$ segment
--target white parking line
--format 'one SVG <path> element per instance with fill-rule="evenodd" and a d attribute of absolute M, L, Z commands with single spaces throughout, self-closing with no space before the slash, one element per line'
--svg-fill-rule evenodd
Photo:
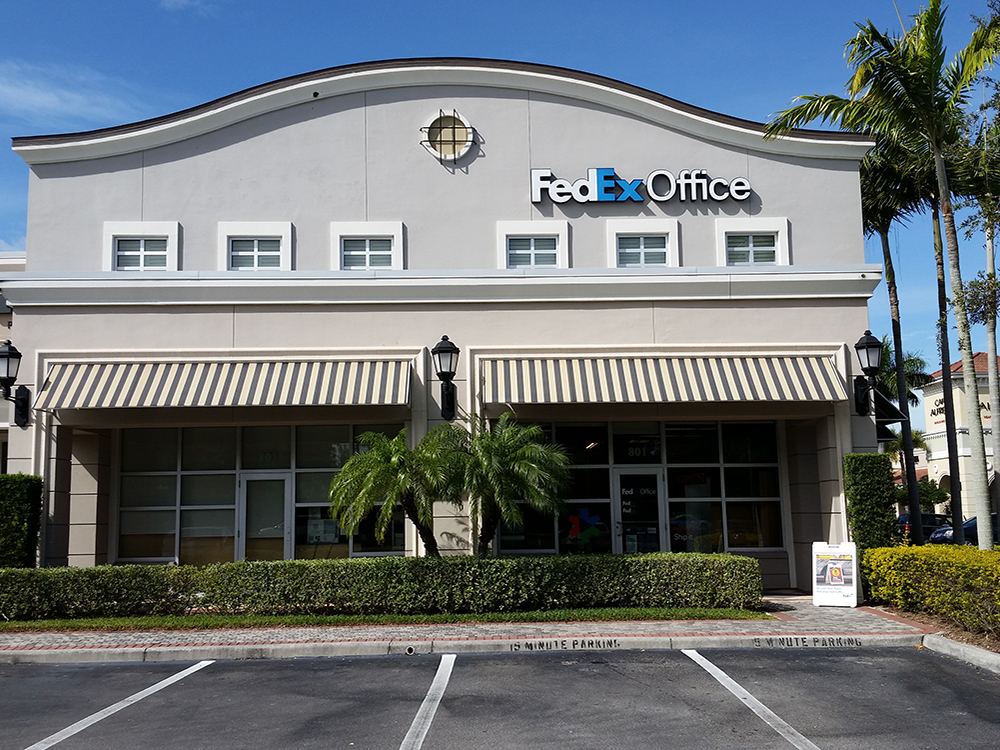
<path fill-rule="evenodd" d="M 452 671 L 456 656 L 455 654 L 443 654 L 436 675 L 425 698 L 412 723 L 410 728 L 401 745 L 399 750 L 419 750 L 430 727 L 437 709 L 448 683 Z"/>
<path fill-rule="evenodd" d="M 757 715 L 799 750 L 821 750 L 816 745 L 807 739 L 760 702 L 722 670 L 699 654 L 696 650 L 685 649 L 681 651 L 700 666 L 748 707 Z"/>
<path fill-rule="evenodd" d="M 25 750 L 43 750 L 49 748 L 107 717 L 161 690 L 191 674 L 213 663 L 214 659 L 200 662 L 135 694 L 84 719 L 30 746 Z"/>

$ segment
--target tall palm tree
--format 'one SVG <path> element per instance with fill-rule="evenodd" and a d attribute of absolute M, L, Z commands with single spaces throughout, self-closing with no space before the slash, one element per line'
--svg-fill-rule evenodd
<path fill-rule="evenodd" d="M 883 339 L 882 367 L 887 368 L 892 362 L 895 382 L 890 389 L 884 382 L 882 390 L 889 389 L 896 393 L 910 394 L 910 387 L 907 381 L 903 348 L 898 294 L 888 233 L 893 223 L 904 220 L 907 215 L 921 209 L 922 203 L 921 169 L 927 162 L 911 151 L 887 139 L 879 139 L 876 146 L 862 161 L 860 168 L 863 222 L 864 230 L 867 235 L 877 234 L 880 238 L 883 255 L 884 273 L 890 307 L 892 334 L 892 351 L 890 355 L 888 340 Z M 901 424 L 902 438 L 902 464 L 906 480 L 909 508 L 913 518 L 918 519 L 910 526 L 913 543 L 923 543 L 923 530 L 919 518 L 919 494 L 917 490 L 909 405 L 909 398 L 900 399 L 899 408 L 904 418 Z"/>
<path fill-rule="evenodd" d="M 893 349 L 888 336 L 883 338 L 883 353 L 879 371 L 876 375 L 876 390 L 891 401 L 898 401 L 898 386 L 897 357 Z M 919 406 L 919 397 L 914 393 L 913 388 L 921 388 L 931 382 L 932 378 L 926 371 L 927 365 L 919 353 L 907 351 L 903 355 L 903 368 L 905 373 L 906 397 L 909 406 Z M 922 447 L 917 445 L 914 440 L 914 447 Z"/>
<path fill-rule="evenodd" d="M 562 509 L 561 492 L 568 479 L 569 458 L 564 449 L 547 441 L 540 426 L 518 424 L 514 415 L 507 411 L 492 426 L 484 418 L 474 415 L 471 419 L 471 433 L 454 427 L 463 455 L 462 477 L 459 483 L 468 494 L 472 519 L 479 527 L 473 551 L 479 556 L 486 556 L 500 521 L 516 528 L 524 524 L 520 503 L 535 510 L 554 515 Z"/>
<path fill-rule="evenodd" d="M 462 458 L 453 450 L 452 425 L 443 425 L 432 430 L 411 450 L 408 446 L 405 428 L 391 439 L 380 433 L 368 432 L 361 435 L 357 441 L 366 449 L 352 456 L 332 480 L 330 489 L 331 515 L 337 518 L 348 534 L 354 533 L 361 521 L 373 511 L 377 512 L 375 530 L 378 540 L 383 540 L 390 526 L 394 511 L 399 507 L 416 528 L 428 557 L 441 557 L 433 528 L 433 505 L 438 500 L 456 500 L 460 493 L 454 484 Z"/>
<path fill-rule="evenodd" d="M 767 125 L 772 136 L 818 119 L 832 122 L 844 128 L 877 133 L 898 144 L 925 143 L 934 163 L 949 266 L 970 427 L 979 424 L 977 386 L 968 317 L 961 293 L 963 288 L 959 262 L 959 249 L 951 194 L 943 149 L 958 138 L 958 127 L 972 82 L 995 59 L 1000 18 L 993 16 L 975 30 L 968 45 L 948 64 L 943 37 L 944 11 L 939 0 L 932 0 L 914 19 L 913 26 L 898 37 L 878 31 L 871 21 L 859 26 L 859 32 L 847 43 L 847 57 L 855 72 L 847 85 L 848 98 L 831 95 L 804 96 L 801 103 L 778 115 Z M 990 518 L 990 504 L 987 489 L 985 446 L 982 430 L 970 429 L 971 463 L 967 486 L 980 523 Z M 984 528 L 979 547 L 991 547 L 991 529 Z"/>

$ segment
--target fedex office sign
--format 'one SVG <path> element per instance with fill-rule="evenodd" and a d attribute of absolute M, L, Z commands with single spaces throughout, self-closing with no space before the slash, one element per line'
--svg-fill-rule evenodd
<path fill-rule="evenodd" d="M 681 170 L 676 176 L 666 169 L 653 170 L 645 179 L 626 180 L 618 177 L 614 168 L 592 168 L 587 170 L 587 177 L 571 181 L 554 177 L 551 169 L 534 169 L 530 170 L 531 203 L 540 203 L 546 193 L 554 203 L 565 203 L 571 200 L 581 203 L 600 202 L 645 202 L 644 195 L 657 202 L 668 201 L 676 197 L 679 201 L 724 201 L 728 199 L 743 201 L 750 197 L 751 191 L 749 180 L 743 176 L 728 180 L 721 178 L 710 178 L 706 169 Z"/>

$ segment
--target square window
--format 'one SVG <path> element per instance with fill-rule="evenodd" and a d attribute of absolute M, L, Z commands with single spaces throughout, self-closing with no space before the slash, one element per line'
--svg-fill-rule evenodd
<path fill-rule="evenodd" d="M 218 222 L 219 244 L 219 268 L 232 271 L 291 271 L 292 226 L 290 222 Z"/>
<path fill-rule="evenodd" d="M 498 268 L 510 269 L 560 269 L 569 268 L 569 230 L 567 221 L 557 220 L 537 220 L 533 221 L 497 221 Z"/>
<path fill-rule="evenodd" d="M 179 226 L 176 222 L 153 222 L 135 221 L 133 222 L 104 222 L 104 244 L 105 250 L 103 266 L 104 271 L 138 272 L 145 271 L 178 271 L 178 248 Z"/>
<path fill-rule="evenodd" d="M 403 256 L 404 228 L 402 222 L 381 221 L 383 222 L 331 222 L 332 255 L 331 266 L 333 270 L 354 271 L 402 270 L 404 266 Z"/>
<path fill-rule="evenodd" d="M 556 237 L 508 237 L 507 242 L 508 251 L 507 258 L 507 268 L 557 268 L 557 257 L 558 241 Z"/>
<path fill-rule="evenodd" d="M 618 252 L 617 257 L 617 266 L 623 268 L 634 267 L 639 268 L 663 266 L 667 266 L 667 245 L 668 239 L 666 235 L 626 236 L 619 235 L 617 239 Z"/>
<path fill-rule="evenodd" d="M 789 222 L 786 218 L 750 217 L 742 218 L 721 218 L 716 220 L 717 256 L 719 266 L 739 267 L 744 266 L 785 266 L 790 264 L 789 233 Z"/>

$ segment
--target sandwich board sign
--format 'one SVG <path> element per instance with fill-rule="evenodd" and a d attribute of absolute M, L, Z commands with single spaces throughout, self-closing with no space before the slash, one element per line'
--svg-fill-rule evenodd
<path fill-rule="evenodd" d="M 818 606 L 856 607 L 858 603 L 858 576 L 856 543 L 850 542 L 832 544 L 821 542 L 813 542 L 813 605 Z"/>

